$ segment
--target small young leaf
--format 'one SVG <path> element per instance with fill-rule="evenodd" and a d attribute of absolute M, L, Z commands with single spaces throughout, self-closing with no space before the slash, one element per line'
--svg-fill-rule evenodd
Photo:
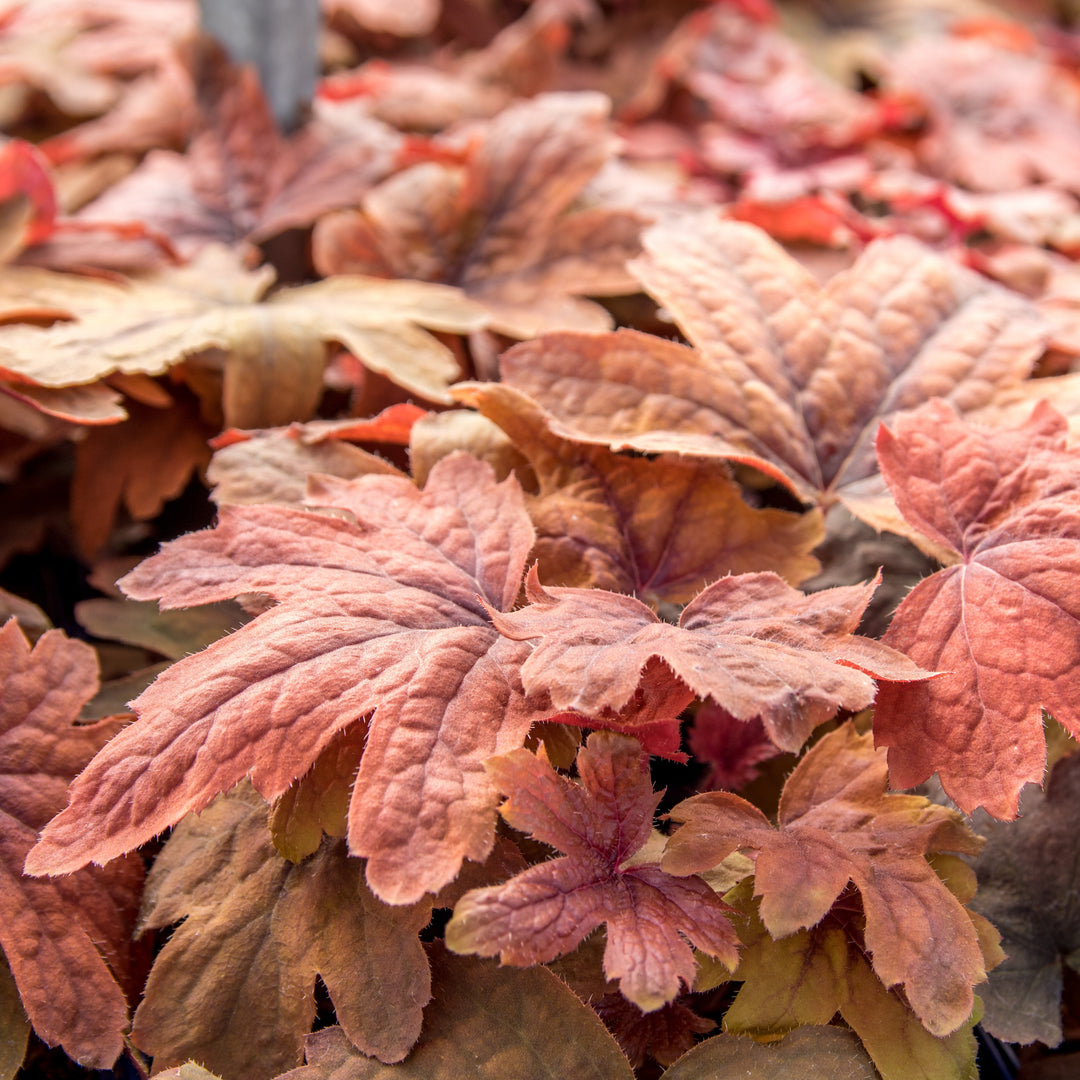
<path fill-rule="evenodd" d="M 594 732 L 577 757 L 581 786 L 557 774 L 545 760 L 523 749 L 486 763 L 499 789 L 510 796 L 500 810 L 507 822 L 564 852 L 564 856 L 532 867 L 502 885 L 468 892 L 458 903 L 446 931 L 447 946 L 456 951 L 500 956 L 504 963 L 524 965 L 551 960 L 574 949 L 596 927 L 606 922 L 605 976 L 618 980 L 623 995 L 647 1012 L 674 999 L 681 984 L 692 986 L 696 964 L 687 941 L 733 968 L 736 959 L 734 934 L 718 896 L 699 878 L 673 878 L 651 863 L 623 865 L 647 842 L 660 795 L 651 789 L 646 756 L 635 739 L 608 732 Z"/>
<path fill-rule="evenodd" d="M 779 829 L 774 829 L 757 808 L 726 792 L 693 796 L 674 807 L 670 817 L 684 825 L 669 841 L 662 865 L 671 872 L 697 873 L 716 865 L 736 848 L 755 856 L 754 893 L 761 898 L 761 919 L 773 938 L 779 939 L 822 923 L 850 881 L 857 887 L 865 915 L 864 938 L 875 972 L 885 987 L 902 986 L 915 1014 L 929 1031 L 940 1038 L 954 1032 L 971 1016 L 974 985 L 987 977 L 978 934 L 968 913 L 933 870 L 926 857 L 931 851 L 978 852 L 983 842 L 966 827 L 958 813 L 933 805 L 922 797 L 886 793 L 887 769 L 884 753 L 873 748 L 871 735 L 857 736 L 851 723 L 823 737 L 802 759 L 786 783 L 779 807 Z"/>

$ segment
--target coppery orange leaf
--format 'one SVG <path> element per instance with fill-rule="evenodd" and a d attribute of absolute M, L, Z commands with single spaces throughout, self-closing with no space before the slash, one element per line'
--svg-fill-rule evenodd
<path fill-rule="evenodd" d="M 678 626 L 663 622 L 641 600 L 597 589 L 543 588 L 533 567 L 526 582 L 529 605 L 511 612 L 491 612 L 496 627 L 509 638 L 535 642 L 521 669 L 526 693 L 549 696 L 556 710 L 579 713 L 602 727 L 604 718 L 625 709 L 638 696 L 651 697 L 645 676 L 658 664 L 669 676 L 655 683 L 660 696 L 672 694 L 671 681 L 703 699 L 711 698 L 741 721 L 760 716 L 772 741 L 783 749 L 798 750 L 814 728 L 844 708 L 858 711 L 873 701 L 876 679 L 907 681 L 930 677 L 900 652 L 853 633 L 876 584 L 832 588 L 806 596 L 772 573 L 730 575 L 708 586 L 684 608 Z M 674 714 L 688 702 L 681 699 Z"/>
<path fill-rule="evenodd" d="M 325 477 L 318 504 L 337 508 L 333 515 L 282 507 L 225 507 L 217 528 L 181 537 L 122 580 L 133 598 L 160 598 L 164 607 L 187 606 L 257 591 L 279 602 L 237 632 L 173 666 L 133 703 L 140 718 L 98 756 L 72 788 L 70 807 L 51 824 L 30 863 L 35 873 L 57 873 L 131 849 L 250 775 L 259 792 L 272 801 L 309 769 L 336 733 L 375 709 L 349 812 L 349 850 L 368 857 L 367 880 L 378 897 L 407 904 L 454 879 L 463 858 L 484 859 L 494 839 L 494 792 L 482 768 L 483 759 L 521 745 L 532 721 L 554 712 L 545 702 L 526 702 L 515 673 L 528 647 L 500 636 L 487 613 L 514 604 L 533 534 L 516 480 L 496 484 L 488 467 L 461 453 L 436 464 L 423 493 L 404 477 L 367 476 L 332 487 Z"/>
<path fill-rule="evenodd" d="M 123 724 L 118 718 L 78 727 L 74 722 L 81 708 L 97 688 L 97 660 L 91 648 L 54 630 L 47 631 L 31 650 L 13 618 L 0 629 L 0 816 L 0 942 L 27 1013 L 39 1036 L 50 1045 L 60 1044 L 71 1057 L 95 1068 L 110 1068 L 120 1052 L 129 1014 L 124 993 L 118 983 L 127 977 L 133 924 L 143 877 L 141 860 L 129 858 L 104 869 L 93 868 L 56 880 L 43 881 L 23 876 L 23 863 L 41 828 L 62 803 L 67 784 L 89 759 Z"/>
<path fill-rule="evenodd" d="M 819 512 L 797 515 L 782 510 L 751 508 L 723 464 L 666 455 L 657 460 L 615 454 L 605 448 L 564 439 L 551 431 L 551 418 L 527 396 L 505 384 L 479 383 L 456 386 L 454 397 L 473 405 L 502 428 L 533 467 L 540 490 L 527 503 L 539 536 L 534 552 L 544 579 L 560 584 L 631 593 L 649 602 L 686 603 L 708 583 L 728 573 L 773 570 L 794 585 L 817 572 L 821 566 L 809 553 L 825 536 Z"/>
<path fill-rule="evenodd" d="M 877 704 L 874 727 L 877 744 L 889 747 L 889 772 L 896 787 L 913 786 L 937 771 L 947 793 L 967 812 L 980 805 L 999 818 L 1015 817 L 1022 785 L 1043 780 L 1046 758 L 1041 706 L 1073 732 L 1079 731 L 1080 668 L 1075 661 L 1080 638 L 1080 454 L 1067 446 L 1067 421 L 1046 402 L 1039 404 L 1020 428 L 980 429 L 966 425 L 949 405 L 934 401 L 915 413 L 897 418 L 877 439 L 882 470 L 911 529 L 934 540 L 956 562 L 923 580 L 900 604 L 884 640 L 922 663 L 948 673 L 932 686 L 883 688 Z"/>
<path fill-rule="evenodd" d="M 755 860 L 754 894 L 761 897 L 760 917 L 774 940 L 821 924 L 851 881 L 857 889 L 865 916 L 864 939 L 876 973 L 885 987 L 901 986 L 917 1017 L 934 1036 L 943 1037 L 957 1030 L 971 1016 L 974 999 L 972 987 L 987 977 L 978 935 L 971 917 L 934 871 L 926 856 L 933 852 L 977 853 L 982 845 L 957 812 L 936 806 L 921 796 L 888 794 L 885 754 L 874 750 L 870 735 L 859 736 L 850 724 L 823 737 L 802 759 L 786 782 L 775 829 L 759 809 L 731 793 L 713 792 L 689 798 L 671 810 L 672 819 L 683 824 L 668 842 L 662 865 L 672 873 L 698 873 L 717 865 L 735 849 L 750 853 Z"/>

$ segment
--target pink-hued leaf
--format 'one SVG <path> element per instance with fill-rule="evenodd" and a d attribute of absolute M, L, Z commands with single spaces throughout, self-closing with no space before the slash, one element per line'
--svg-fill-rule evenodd
<path fill-rule="evenodd" d="M 755 857 L 754 894 L 761 897 L 760 917 L 774 940 L 820 924 L 851 880 L 858 889 L 865 914 L 865 942 L 877 974 L 886 988 L 902 983 L 908 1000 L 924 1026 L 939 1038 L 952 1033 L 969 1018 L 974 1003 L 972 985 L 985 980 L 985 966 L 975 926 L 962 905 L 937 875 L 925 856 L 938 850 L 974 854 L 983 846 L 955 811 L 936 806 L 920 796 L 886 794 L 887 768 L 884 754 L 874 749 L 870 735 L 859 736 L 849 724 L 823 737 L 802 759 L 783 788 L 776 830 L 757 807 L 730 793 L 714 792 L 692 797 L 672 808 L 671 819 L 684 824 L 668 843 L 662 866 L 674 873 L 697 873 L 715 866 L 737 848 Z"/>
<path fill-rule="evenodd" d="M 755 466 L 808 501 L 843 499 L 846 487 L 876 474 L 873 441 L 880 420 L 938 394 L 966 411 L 988 404 L 998 389 L 1021 382 L 1043 348 L 1047 329 L 1033 305 L 907 238 L 899 236 L 871 244 L 853 267 L 820 288 L 808 271 L 758 229 L 709 214 L 653 227 L 644 237 L 645 255 L 630 265 L 646 289 L 670 312 L 694 348 L 625 329 L 609 335 L 555 334 L 516 346 L 502 357 L 503 379 L 536 399 L 558 422 L 553 428 L 559 435 L 652 453 L 669 451 L 735 460 Z"/>
<path fill-rule="evenodd" d="M 999 818 L 1015 818 L 1020 790 L 1026 782 L 1041 782 L 1047 760 L 1040 708 L 1046 708 L 1074 734 L 1080 731 L 1080 510 L 1080 454 L 1067 446 L 1067 421 L 1044 401 L 1019 428 L 991 429 L 970 428 L 945 402 L 931 402 L 915 413 L 897 418 L 877 439 L 882 471 L 909 526 L 947 550 L 957 561 L 923 580 L 898 608 L 884 640 L 919 663 L 948 673 L 930 685 L 882 688 L 873 725 L 877 744 L 889 747 L 890 777 L 897 787 L 913 786 L 937 771 L 947 793 L 967 812 L 980 805 Z"/>
<path fill-rule="evenodd" d="M 916 149 L 925 169 L 975 190 L 997 192 L 1021 188 L 1039 180 L 1080 193 L 1080 150 L 1075 141 L 1076 111 L 1080 102 L 1074 80 L 1045 56 L 1030 55 L 975 36 L 964 41 L 942 35 L 923 35 L 894 57 L 885 83 L 892 91 L 911 94 L 925 103 L 929 121 Z"/>
<path fill-rule="evenodd" d="M 61 631 L 48 630 L 31 650 L 14 619 L 9 619 L 0 632 L 0 940 L 27 1013 L 38 1035 L 50 1045 L 60 1044 L 70 1056 L 94 1068 L 110 1068 L 120 1052 L 129 1014 L 124 993 L 117 980 L 125 981 L 143 871 L 140 859 L 127 859 L 103 869 L 91 868 L 58 880 L 41 881 L 23 876 L 23 863 L 42 826 L 62 804 L 68 782 L 123 724 L 116 718 L 85 726 L 74 725 L 81 707 L 97 690 L 97 660 L 86 644 L 67 639 Z"/>
<path fill-rule="evenodd" d="M 338 507 L 336 516 L 284 507 L 225 507 L 217 528 L 177 539 L 122 580 L 133 598 L 160 597 L 163 607 L 194 605 L 257 591 L 279 601 L 240 630 L 173 666 L 133 703 L 140 719 L 101 753 L 72 787 L 70 807 L 48 827 L 29 865 L 35 873 L 60 873 L 92 861 L 104 861 L 143 842 L 249 775 L 264 798 L 274 799 L 307 771 L 339 730 L 375 709 L 351 803 L 348 834 L 351 853 L 368 856 L 367 881 L 381 900 L 407 904 L 453 880 L 464 857 L 482 861 L 494 842 L 495 794 L 482 768 L 483 759 L 521 745 L 531 722 L 551 712 L 524 701 L 515 673 L 528 648 L 498 635 L 487 613 L 514 603 L 533 534 L 516 480 L 496 484 L 488 467 L 460 453 L 437 464 L 423 493 L 404 478 L 371 475 L 325 487 L 319 505 Z"/>
<path fill-rule="evenodd" d="M 564 852 L 564 856 L 533 866 L 502 885 L 470 891 L 458 903 L 446 932 L 448 946 L 458 952 L 472 952 L 521 966 L 551 960 L 575 949 L 594 928 L 606 923 L 605 976 L 618 981 L 623 995 L 647 1012 L 673 1000 L 682 984 L 692 985 L 696 966 L 688 942 L 731 967 L 736 963 L 735 936 L 719 897 L 700 878 L 675 879 L 648 862 L 624 865 L 647 841 L 660 794 L 652 791 L 647 756 L 635 739 L 608 732 L 594 732 L 577 756 L 580 785 L 559 775 L 547 762 L 523 749 L 489 761 L 486 766 L 500 790 L 510 796 L 499 811 L 509 824 Z"/>
<path fill-rule="evenodd" d="M 496 627 L 511 639 L 536 642 L 521 671 L 527 694 L 548 694 L 555 709 L 594 717 L 624 709 L 642 685 L 642 673 L 653 658 L 663 662 L 694 696 L 715 701 L 741 721 L 760 716 L 772 741 L 783 750 L 798 750 L 814 728 L 842 709 L 859 710 L 873 702 L 876 679 L 921 680 L 930 676 L 900 652 L 853 633 L 877 583 L 824 590 L 808 597 L 770 573 L 732 575 L 710 585 L 686 606 L 677 626 L 662 622 L 646 605 L 634 598 L 597 589 L 543 588 L 533 567 L 526 581 L 530 605 L 512 612 L 491 612 Z"/>
<path fill-rule="evenodd" d="M 700 784 L 702 790 L 723 789 L 738 790 L 757 778 L 759 771 L 757 766 L 779 754 L 778 748 L 769 737 L 760 719 L 740 721 L 714 702 L 708 701 L 700 707 L 688 732 L 688 743 L 695 761 L 708 766 L 708 771 Z"/>

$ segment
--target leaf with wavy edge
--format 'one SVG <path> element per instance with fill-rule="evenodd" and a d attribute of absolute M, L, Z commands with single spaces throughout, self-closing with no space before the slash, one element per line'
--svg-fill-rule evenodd
<path fill-rule="evenodd" d="M 327 840 L 311 857 L 296 865 L 276 854 L 266 831 L 266 804 L 246 784 L 180 824 L 157 858 L 147 880 L 142 927 L 161 928 L 183 920 L 156 959 L 133 1023 L 132 1040 L 161 1066 L 194 1058 L 227 1077 L 267 1078 L 297 1064 L 315 1013 L 315 975 L 323 978 L 340 1022 L 355 1046 L 388 1062 L 402 1059 L 419 1037 L 423 1007 L 430 998 L 429 968 L 418 934 L 431 918 L 430 899 L 407 907 L 390 907 L 378 901 L 363 884 L 361 863 L 348 857 L 342 844 Z"/>
<path fill-rule="evenodd" d="M 821 516 L 816 510 L 802 515 L 776 509 L 758 509 L 747 504 L 724 464 L 666 455 L 657 460 L 615 454 L 606 448 L 565 439 L 551 431 L 550 418 L 534 401 L 514 388 L 498 383 L 466 383 L 453 388 L 453 396 L 472 405 L 499 425 L 532 465 L 541 490 L 527 501 L 539 537 L 533 552 L 545 580 L 578 587 L 598 587 L 631 594 L 650 601 L 687 602 L 708 583 L 728 573 L 769 569 L 795 584 L 819 572 L 820 564 L 809 552 L 825 537 Z"/>
<path fill-rule="evenodd" d="M 117 981 L 128 974 L 128 955 L 143 874 L 141 860 L 128 859 L 104 869 L 91 868 L 58 880 L 42 881 L 23 876 L 23 862 L 40 829 L 62 803 L 68 782 L 103 744 L 122 727 L 123 720 L 109 719 L 90 725 L 75 725 L 81 707 L 98 689 L 97 660 L 92 648 L 51 629 L 42 635 L 32 650 L 12 617 L 0 631 L 0 941 L 27 1014 L 39 1036 L 50 1045 L 60 1044 L 69 1055 L 92 1068 L 110 1068 L 121 1052 L 129 1015 L 124 993 Z"/>
<path fill-rule="evenodd" d="M 776 829 L 753 804 L 729 793 L 713 792 L 684 799 L 669 815 L 683 826 L 669 840 L 662 865 L 672 873 L 698 873 L 715 866 L 737 849 L 755 857 L 754 894 L 761 897 L 761 919 L 774 940 L 822 923 L 851 881 L 857 887 L 865 915 L 865 945 L 884 987 L 902 986 L 916 1016 L 931 1033 L 941 1038 L 957 1030 L 970 1017 L 974 999 L 972 987 L 987 977 L 976 925 L 926 859 L 931 852 L 977 853 L 983 844 L 955 811 L 936 806 L 923 797 L 888 793 L 885 753 L 874 749 L 871 735 L 858 735 L 850 723 L 824 736 L 800 761 L 784 786 Z"/>
<path fill-rule="evenodd" d="M 663 622 L 644 604 L 635 598 L 598 589 L 544 588 L 533 566 L 525 583 L 530 605 L 511 612 L 490 612 L 497 629 L 510 638 L 534 643 L 521 671 L 525 693 L 549 696 L 555 709 L 597 718 L 624 709 L 645 686 L 643 676 L 651 662 L 660 661 L 686 689 L 701 699 L 710 698 L 741 721 L 760 716 L 771 740 L 783 750 L 799 750 L 812 730 L 843 708 L 858 711 L 874 701 L 875 679 L 908 681 L 931 677 L 900 652 L 853 633 L 877 583 L 833 588 L 805 596 L 771 572 L 725 576 L 702 591 L 684 609 L 677 626 Z"/>
<path fill-rule="evenodd" d="M 1043 401 L 1018 428 L 979 429 L 969 426 L 946 403 L 934 402 L 882 429 L 877 442 L 882 470 L 909 528 L 931 538 L 957 561 L 920 582 L 899 606 L 884 640 L 921 663 L 950 673 L 924 687 L 883 687 L 876 707 L 875 738 L 889 749 L 890 780 L 897 787 L 911 787 L 937 772 L 947 793 L 968 813 L 980 805 L 999 818 L 1015 818 L 1022 785 L 1042 782 L 1046 761 L 1041 706 L 1075 734 L 1080 728 L 1080 541 L 1080 453 L 1067 447 L 1067 421 Z"/>
<path fill-rule="evenodd" d="M 644 236 L 645 255 L 630 265 L 642 284 L 672 315 L 691 343 L 691 348 L 630 330 L 606 335 L 556 334 L 516 346 L 502 357 L 503 380 L 532 396 L 557 418 L 559 435 L 652 453 L 670 451 L 733 460 L 756 466 L 807 501 L 843 500 L 845 486 L 876 474 L 872 442 L 880 420 L 935 396 L 944 396 L 966 411 L 988 404 L 998 389 L 1021 382 L 1042 350 L 1048 329 L 1033 305 L 909 239 L 897 237 L 872 243 L 853 267 L 820 288 L 806 270 L 758 228 L 704 215 L 651 228 Z"/>
<path fill-rule="evenodd" d="M 48 826 L 28 865 L 33 873 L 62 873 L 91 861 L 103 862 L 140 844 L 249 775 L 261 795 L 272 801 L 308 770 L 338 731 L 375 709 L 350 805 L 348 834 L 351 853 L 368 856 L 367 881 L 381 900 L 407 904 L 453 880 L 464 857 L 483 861 L 494 839 L 495 794 L 482 767 L 483 759 L 521 745 L 532 721 L 552 712 L 524 700 L 516 671 L 529 648 L 498 635 L 479 596 L 495 610 L 514 603 L 533 534 L 516 480 L 496 484 L 489 468 L 462 453 L 437 463 L 423 492 L 403 477 L 368 476 L 324 485 L 318 503 L 349 512 L 345 516 L 268 506 L 223 508 L 218 527 L 175 540 L 121 581 L 134 598 L 160 597 L 163 607 L 192 606 L 256 591 L 279 601 L 240 630 L 173 666 L 133 703 L 140 719 L 101 752 L 72 787 L 70 806 Z"/>

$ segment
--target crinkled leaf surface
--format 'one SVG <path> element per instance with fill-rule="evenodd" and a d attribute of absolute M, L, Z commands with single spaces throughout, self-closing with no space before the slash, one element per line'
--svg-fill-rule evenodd
<path fill-rule="evenodd" d="M 594 1013 L 549 970 L 539 966 L 521 970 L 501 967 L 489 961 L 452 955 L 436 945 L 431 954 L 434 1000 L 426 1012 L 423 1034 L 412 1055 L 392 1067 L 356 1053 L 340 1028 L 332 1027 L 309 1036 L 306 1042 L 307 1066 L 289 1073 L 280 1080 L 460 1080 L 463 1076 L 485 1080 L 548 1080 L 552 1077 L 573 1077 L 582 1080 L 631 1080 L 634 1073 L 612 1037 Z"/>
<path fill-rule="evenodd" d="M 1080 757 L 1072 754 L 1054 765 L 1045 794 L 1034 790 L 1024 795 L 1022 818 L 1012 823 L 988 823 L 982 830 L 988 841 L 975 864 L 979 891 L 971 906 L 989 918 L 1001 933 L 1006 959 L 990 974 L 988 987 L 982 993 L 986 1010 L 983 1023 L 988 1031 L 1007 1042 L 1058 1044 L 1063 1040 L 1061 1011 L 1063 962 L 1075 969 L 1080 968 L 1080 924 L 1076 912 L 1078 848 L 1075 824 L 1080 803 Z"/>
<path fill-rule="evenodd" d="M 442 282 L 458 286 L 491 312 L 494 328 L 520 338 L 553 328 L 608 330 L 612 320 L 602 308 L 579 298 L 580 294 L 607 295 L 635 291 L 625 261 L 639 252 L 640 217 L 622 208 L 571 208 L 576 197 L 611 154 L 607 99 L 599 93 L 546 94 L 512 105 L 492 120 L 461 166 L 427 161 L 390 178 L 363 198 L 362 208 L 325 216 L 315 228 L 314 261 L 321 274 L 359 273 Z"/>
<path fill-rule="evenodd" d="M 1022 380 L 1041 351 L 1046 334 L 1043 321 L 1029 301 L 989 283 L 909 239 L 899 237 L 871 244 L 853 267 L 819 288 L 811 274 L 757 228 L 705 216 L 655 227 L 645 234 L 645 255 L 631 265 L 647 291 L 670 311 L 694 349 L 629 330 L 606 336 L 553 335 L 512 348 L 502 359 L 503 379 L 537 399 L 558 421 L 558 434 L 652 453 L 670 451 L 731 459 L 754 465 L 809 501 L 844 498 L 844 487 L 876 473 L 873 440 L 880 420 L 938 395 L 967 411 L 989 403 L 996 389 Z"/>
<path fill-rule="evenodd" d="M 544 579 L 560 585 L 601 588 L 633 594 L 650 602 L 686 603 L 708 583 L 728 573 L 773 570 L 795 585 L 821 568 L 810 552 L 824 536 L 819 512 L 800 515 L 776 509 L 755 509 L 744 501 L 741 490 L 721 463 L 664 455 L 659 460 L 615 454 L 606 448 L 561 438 L 551 430 L 550 419 L 533 400 L 511 387 L 496 383 L 458 385 L 453 396 L 473 405 L 502 428 L 533 467 L 540 490 L 527 503 L 539 536 L 533 552 Z"/>
<path fill-rule="evenodd" d="M 478 329 L 487 319 L 480 308 L 452 288 L 419 282 L 392 282 L 345 276 L 279 291 L 260 302 L 274 277 L 270 267 L 248 272 L 225 248 L 208 248 L 188 267 L 172 268 L 125 282 L 101 281 L 28 268 L 9 268 L 0 273 L 0 312 L 6 320 L 33 317 L 43 310 L 62 320 L 49 326 L 0 325 L 0 375 L 47 388 L 91 383 L 115 372 L 159 374 L 193 354 L 216 347 L 226 354 L 222 401 L 227 425 L 256 428 L 310 417 L 321 396 L 326 342 L 341 342 L 368 366 L 413 392 L 429 398 L 446 399 L 445 388 L 460 371 L 452 352 L 420 327 L 459 332 Z"/>
<path fill-rule="evenodd" d="M 341 842 L 326 841 L 312 857 L 296 865 L 277 855 L 266 831 L 266 804 L 247 786 L 220 798 L 203 813 L 179 824 L 148 875 L 143 927 L 160 928 L 183 919 L 156 960 L 134 1019 L 132 1038 L 161 1067 L 193 1058 L 234 1080 L 267 1080 L 301 1061 L 302 1042 L 315 1016 L 314 979 L 320 975 L 331 997 L 338 1019 L 351 1042 L 364 1052 L 392 1062 L 403 1058 L 419 1036 L 422 1010 L 430 996 L 429 965 L 417 935 L 430 919 L 431 901 L 393 908 L 378 901 L 364 885 L 361 862 L 350 858 Z"/>
<path fill-rule="evenodd" d="M 548 694 L 555 708 L 589 717 L 623 709 L 636 695 L 650 661 L 660 661 L 686 689 L 701 699 L 710 698 L 741 721 L 760 716 L 771 739 L 781 749 L 798 750 L 813 729 L 843 708 L 857 711 L 872 703 L 876 679 L 921 680 L 929 676 L 901 653 L 853 633 L 876 583 L 830 589 L 806 596 L 770 572 L 727 576 L 707 587 L 684 608 L 677 626 L 661 621 L 645 604 L 634 598 L 597 589 L 543 588 L 533 568 L 527 579 L 529 606 L 510 612 L 492 612 L 496 627 L 511 639 L 535 642 L 521 672 L 527 694 Z"/>
<path fill-rule="evenodd" d="M 922 687 L 883 688 L 877 704 L 874 727 L 877 744 L 889 747 L 890 778 L 897 787 L 913 786 L 937 771 L 947 793 L 967 812 L 980 805 L 999 818 L 1014 818 L 1022 785 L 1043 780 L 1046 757 L 1040 705 L 1072 732 L 1080 731 L 1076 702 L 1080 699 L 1080 453 L 1067 447 L 1067 422 L 1044 401 L 1019 428 L 989 430 L 970 427 L 945 403 L 932 403 L 882 430 L 877 444 L 883 472 L 909 525 L 951 552 L 958 561 L 923 580 L 900 605 L 884 640 L 923 665 L 950 673 Z"/>
<path fill-rule="evenodd" d="M 488 467 L 461 453 L 436 464 L 423 493 L 403 477 L 368 476 L 343 482 L 319 501 L 349 512 L 345 518 L 284 507 L 224 507 L 218 527 L 174 541 L 122 580 L 132 598 L 160 597 L 163 607 L 191 606 L 257 591 L 279 601 L 240 630 L 173 666 L 133 703 L 140 718 L 98 756 L 73 788 L 70 807 L 50 825 L 31 863 L 35 873 L 57 873 L 130 850 L 249 775 L 264 798 L 275 799 L 308 770 L 338 731 L 375 709 L 350 808 L 349 850 L 368 857 L 367 880 L 378 897 L 407 904 L 451 881 L 464 857 L 483 860 L 493 840 L 495 794 L 481 764 L 485 758 L 520 746 L 531 722 L 548 714 L 523 700 L 515 672 L 528 647 L 499 636 L 481 599 L 498 610 L 514 603 L 533 534 L 516 480 L 496 484 Z"/>
<path fill-rule="evenodd" d="M 63 879 L 43 881 L 23 876 L 23 863 L 41 828 L 63 803 L 68 782 L 122 725 L 117 719 L 76 727 L 79 710 L 97 689 L 97 660 L 86 644 L 70 640 L 60 631 L 48 630 L 31 650 L 13 618 L 0 631 L 0 891 L 0 943 L 28 1015 L 39 1036 L 50 1045 L 60 1044 L 70 1056 L 91 1067 L 110 1068 L 120 1052 L 129 1014 L 124 993 L 117 981 L 126 979 L 132 931 L 142 880 L 142 865 L 138 859 L 127 859 L 103 869 L 93 867 Z"/>
<path fill-rule="evenodd" d="M 761 898 L 761 919 L 774 940 L 820 924 L 851 881 L 857 888 L 865 915 L 864 939 L 878 977 L 886 988 L 901 985 L 915 1014 L 932 1034 L 943 1037 L 958 1029 L 970 1016 L 974 999 L 972 987 L 987 977 L 975 925 L 962 905 L 936 874 L 926 855 L 937 850 L 975 854 L 982 843 L 964 824 L 960 815 L 917 796 L 888 794 L 886 754 L 873 748 L 871 735 L 858 735 L 850 723 L 824 737 L 801 759 L 784 787 L 776 830 L 756 807 L 729 793 L 715 792 L 691 797 L 674 807 L 670 817 L 684 825 L 668 842 L 662 865 L 673 873 L 696 873 L 716 865 L 737 848 L 755 856 L 754 893 Z"/>
<path fill-rule="evenodd" d="M 446 932 L 447 945 L 456 952 L 473 952 L 521 966 L 551 960 L 574 949 L 596 926 L 607 924 L 604 975 L 618 982 L 623 995 L 647 1012 L 675 999 L 681 984 L 692 985 L 696 966 L 689 942 L 733 968 L 736 960 L 735 937 L 720 900 L 706 883 L 694 877 L 674 878 L 648 862 L 623 866 L 647 841 L 660 794 L 652 790 L 647 756 L 634 738 L 603 731 L 593 733 L 576 758 L 581 785 L 557 774 L 545 759 L 522 749 L 489 761 L 486 766 L 499 789 L 509 796 L 500 811 L 507 823 L 564 852 L 563 856 L 534 866 L 502 885 L 470 891 L 458 902 Z"/>

